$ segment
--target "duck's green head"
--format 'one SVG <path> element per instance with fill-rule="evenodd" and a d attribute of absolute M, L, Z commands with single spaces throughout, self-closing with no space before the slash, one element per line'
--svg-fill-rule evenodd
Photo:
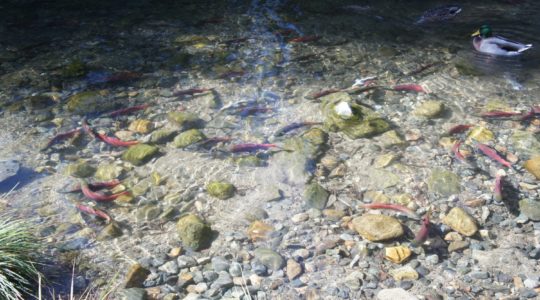
<path fill-rule="evenodd" d="M 492 31 L 490 26 L 488 25 L 482 25 L 479 30 L 478 30 L 471 35 L 474 36 L 479 36 L 483 38 L 487 38 L 492 36 Z"/>

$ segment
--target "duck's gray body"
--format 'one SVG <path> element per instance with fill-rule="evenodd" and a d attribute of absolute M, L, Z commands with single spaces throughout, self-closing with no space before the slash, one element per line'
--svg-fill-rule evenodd
<path fill-rule="evenodd" d="M 476 50 L 480 52 L 490 54 L 502 56 L 513 56 L 520 55 L 522 52 L 532 48 L 532 44 L 524 44 L 516 42 L 497 36 L 483 38 L 479 36 L 475 36 L 473 40 L 473 44 Z"/>

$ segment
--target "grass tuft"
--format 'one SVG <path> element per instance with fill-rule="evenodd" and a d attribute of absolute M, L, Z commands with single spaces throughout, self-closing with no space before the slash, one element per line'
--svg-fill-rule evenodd
<path fill-rule="evenodd" d="M 0 215 L 0 299 L 13 300 L 17 300 L 24 299 L 33 292 L 32 288 L 38 280 L 40 273 L 36 267 L 37 264 L 35 260 L 41 249 L 41 242 L 36 236 L 32 234 L 31 225 L 27 222 L 23 220 L 17 220 L 5 215 Z"/>

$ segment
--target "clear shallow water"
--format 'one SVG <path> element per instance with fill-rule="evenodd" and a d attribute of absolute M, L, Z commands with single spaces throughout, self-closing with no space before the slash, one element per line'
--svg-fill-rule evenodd
<path fill-rule="evenodd" d="M 69 2 L 54 1 L 30 3 L 20 6 L 2 4 L 7 17 L 2 20 L 0 44 L 3 52 L 0 76 L 8 75 L 29 68 L 50 77 L 50 82 L 38 86 L 31 78 L 16 86 L 8 85 L 1 95 L 6 102 L 22 99 L 29 94 L 50 91 L 51 87 L 63 89 L 67 96 L 80 90 L 99 88 L 103 77 L 62 78 L 58 70 L 77 57 L 93 67 L 104 74 L 113 70 L 138 70 L 157 81 L 164 77 L 173 77 L 175 88 L 217 87 L 225 105 L 241 101 L 249 101 L 272 108 L 271 113 L 245 117 L 216 113 L 194 100 L 164 106 L 164 110 L 181 107 L 202 115 L 209 120 L 205 133 L 209 136 L 228 135 L 236 141 L 266 142 L 279 127 L 300 120 L 320 120 L 321 116 L 316 104 L 305 100 L 304 95 L 329 88 L 348 88 L 357 78 L 378 75 L 383 84 L 418 82 L 433 92 L 429 95 L 393 95 L 380 102 L 374 95 L 362 99 L 405 130 L 415 127 L 438 133 L 445 131 L 442 122 L 410 124 L 408 112 L 418 102 L 432 97 L 444 100 L 454 113 L 446 120 L 457 123 L 468 122 L 473 114 L 481 112 L 486 101 L 496 99 L 521 110 L 537 103 L 540 55 L 540 3 L 529 1 L 513 4 L 502 1 L 456 1 L 464 10 L 452 20 L 419 26 L 413 24 L 425 10 L 448 3 L 441 1 L 369 1 L 363 2 L 279 1 L 161 2 L 157 5 L 144 1 L 132 1 L 126 6 L 104 2 Z M 197 151 L 174 156 L 175 165 L 167 170 L 180 182 L 170 190 L 195 195 L 201 208 L 210 210 L 209 216 L 218 230 L 225 232 L 231 228 L 244 229 L 239 217 L 246 211 L 263 206 L 275 187 L 284 188 L 294 201 L 299 202 L 307 174 L 290 171 L 292 162 L 272 160 L 266 169 L 241 169 L 224 163 L 225 158 Z M 475 52 L 469 35 L 485 22 L 492 26 L 496 34 L 535 45 L 533 49 L 518 58 L 495 58 Z M 155 229 L 153 241 L 130 248 L 140 237 L 113 243 L 92 244 L 87 256 L 94 256 L 96 265 L 118 260 L 129 261 L 152 251 L 152 247 L 175 233 L 169 226 L 165 232 Z M 210 179 L 228 178 L 241 189 L 249 192 L 250 197 L 232 204 L 209 202 L 196 191 Z M 206 43 L 207 52 L 195 50 L 192 65 L 168 64 L 168 59 L 187 48 L 170 42 L 176 36 L 214 36 L 214 40 Z M 31 199 L 42 199 L 49 206 L 73 211 L 73 203 L 48 190 Z M 286 42 L 289 37 L 275 35 L 275 31 L 291 29 L 293 35 L 319 35 L 320 41 L 296 45 Z M 34 166 L 30 143 L 46 132 L 40 132 L 17 143 L 28 151 L 19 152 L 27 165 Z M 220 80 L 215 65 L 244 70 L 243 74 L 232 80 Z M 133 232 L 145 232 L 146 224 L 132 224 L 128 215 L 116 207 L 107 207 L 123 222 L 133 226 Z M 134 81 L 105 87 L 118 90 L 144 86 Z M 430 71 L 412 76 L 406 76 L 430 63 L 441 63 Z M 247 38 L 244 42 L 225 47 L 214 41 Z M 290 201 L 274 206 L 273 211 L 285 211 L 296 202 Z M 345 11 L 340 7 L 353 4 L 365 7 L 365 11 Z M 456 61 L 470 68 L 467 75 L 454 70 Z M 56 221 L 69 223 L 62 210 L 50 217 Z M 10 155 L 19 151 L 14 144 L 2 149 L 3 154 Z M 409 158 L 414 163 L 423 164 L 422 158 L 412 153 Z M 166 170 L 170 161 L 165 157 L 157 167 Z M 55 173 L 54 181 L 62 182 L 66 177 Z M 346 141 L 336 152 L 354 145 Z M 145 204 L 155 196 L 149 194 L 140 204 Z M 112 252 L 102 258 L 95 254 Z M 429 149 L 420 149 L 430 158 Z M 227 56 L 219 58 L 224 47 Z M 23 190 L 21 195 L 34 195 Z M 40 186 L 30 185 L 35 191 Z"/>

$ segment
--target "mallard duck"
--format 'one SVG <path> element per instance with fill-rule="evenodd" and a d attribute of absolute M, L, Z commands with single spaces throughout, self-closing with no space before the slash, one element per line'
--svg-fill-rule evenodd
<path fill-rule="evenodd" d="M 504 56 L 513 56 L 521 54 L 522 52 L 532 48 L 532 44 L 524 44 L 508 40 L 499 36 L 493 36 L 490 26 L 486 25 L 482 25 L 479 30 L 478 30 L 472 34 L 473 40 L 473 45 L 477 51 L 489 54 Z"/>

